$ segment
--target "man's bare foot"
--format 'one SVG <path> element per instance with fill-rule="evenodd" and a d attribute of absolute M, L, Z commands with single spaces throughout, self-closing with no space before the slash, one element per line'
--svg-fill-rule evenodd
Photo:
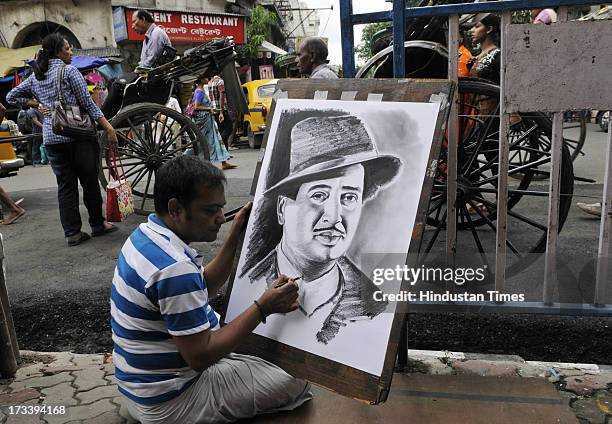
<path fill-rule="evenodd" d="M 223 170 L 234 169 L 238 167 L 237 165 L 231 164 L 228 162 L 223 162 L 222 164 L 222 168 Z"/>
<path fill-rule="evenodd" d="M 26 211 L 25 209 L 21 208 L 17 210 L 12 211 L 9 215 L 5 217 L 2 223 L 4 225 L 9 225 L 13 223 L 18 219 L 24 215 L 25 215 Z"/>

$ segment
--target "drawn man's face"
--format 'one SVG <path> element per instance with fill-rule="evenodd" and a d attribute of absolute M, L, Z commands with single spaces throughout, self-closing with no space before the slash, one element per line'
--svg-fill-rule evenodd
<path fill-rule="evenodd" d="M 364 169 L 362 165 L 356 164 L 343 169 L 339 172 L 337 177 L 303 183 L 299 189 L 295 200 L 282 196 L 279 201 L 278 214 L 279 222 L 283 227 L 283 239 L 293 252 L 310 262 L 323 262 L 339 258 L 344 255 L 351 243 L 359 223 L 363 203 Z"/>

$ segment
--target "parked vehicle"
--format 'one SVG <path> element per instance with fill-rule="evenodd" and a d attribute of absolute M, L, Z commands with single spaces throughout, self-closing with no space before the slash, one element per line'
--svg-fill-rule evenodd
<path fill-rule="evenodd" d="M 249 113 L 243 117 L 243 131 L 247 134 L 250 148 L 257 148 L 261 146 L 265 130 L 267 126 L 272 99 L 278 79 L 267 79 L 248 82 L 242 85 L 245 94 L 248 100 L 248 105 Z"/>
<path fill-rule="evenodd" d="M 609 125 L 610 111 L 599 111 L 597 114 L 596 121 L 602 130 L 602 131 L 607 132 L 609 127 Z"/>
<path fill-rule="evenodd" d="M 8 177 L 16 175 L 19 169 L 23 167 L 25 163 L 23 159 L 17 157 L 13 144 L 17 139 L 25 137 L 15 137 L 15 133 L 17 130 L 17 125 L 12 121 L 5 120 L 0 123 L 0 178 Z"/>

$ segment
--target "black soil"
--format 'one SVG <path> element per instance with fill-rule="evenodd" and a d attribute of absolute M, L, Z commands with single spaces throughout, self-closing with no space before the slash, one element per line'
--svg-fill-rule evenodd
<path fill-rule="evenodd" d="M 408 329 L 409 348 L 416 349 L 442 350 L 499 354 L 514 354 L 530 360 L 612 364 L 612 319 L 606 318 L 510 315 L 422 314 L 409 316 Z M 109 297 L 108 289 L 93 291 L 69 291 L 57 292 L 48 297 L 30 298 L 27 304 L 14 304 L 12 310 L 21 349 L 40 351 L 73 351 L 79 353 L 111 352 L 112 348 Z"/>

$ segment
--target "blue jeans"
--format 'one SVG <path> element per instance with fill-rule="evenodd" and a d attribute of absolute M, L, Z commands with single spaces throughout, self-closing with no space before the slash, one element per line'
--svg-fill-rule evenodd
<path fill-rule="evenodd" d="M 42 137 L 37 137 L 32 140 L 32 163 L 35 164 L 40 164 L 42 159 L 41 156 Z"/>
<path fill-rule="evenodd" d="M 81 230 L 82 223 L 79 211 L 79 197 L 78 182 L 83 187 L 83 202 L 88 211 L 90 227 L 98 227 L 104 224 L 105 219 L 103 215 L 102 198 L 98 181 L 99 159 L 99 146 L 96 140 L 76 140 L 72 142 L 46 145 L 48 157 L 57 180 L 58 188 L 58 199 L 61 223 L 66 237 L 78 234 Z"/>

